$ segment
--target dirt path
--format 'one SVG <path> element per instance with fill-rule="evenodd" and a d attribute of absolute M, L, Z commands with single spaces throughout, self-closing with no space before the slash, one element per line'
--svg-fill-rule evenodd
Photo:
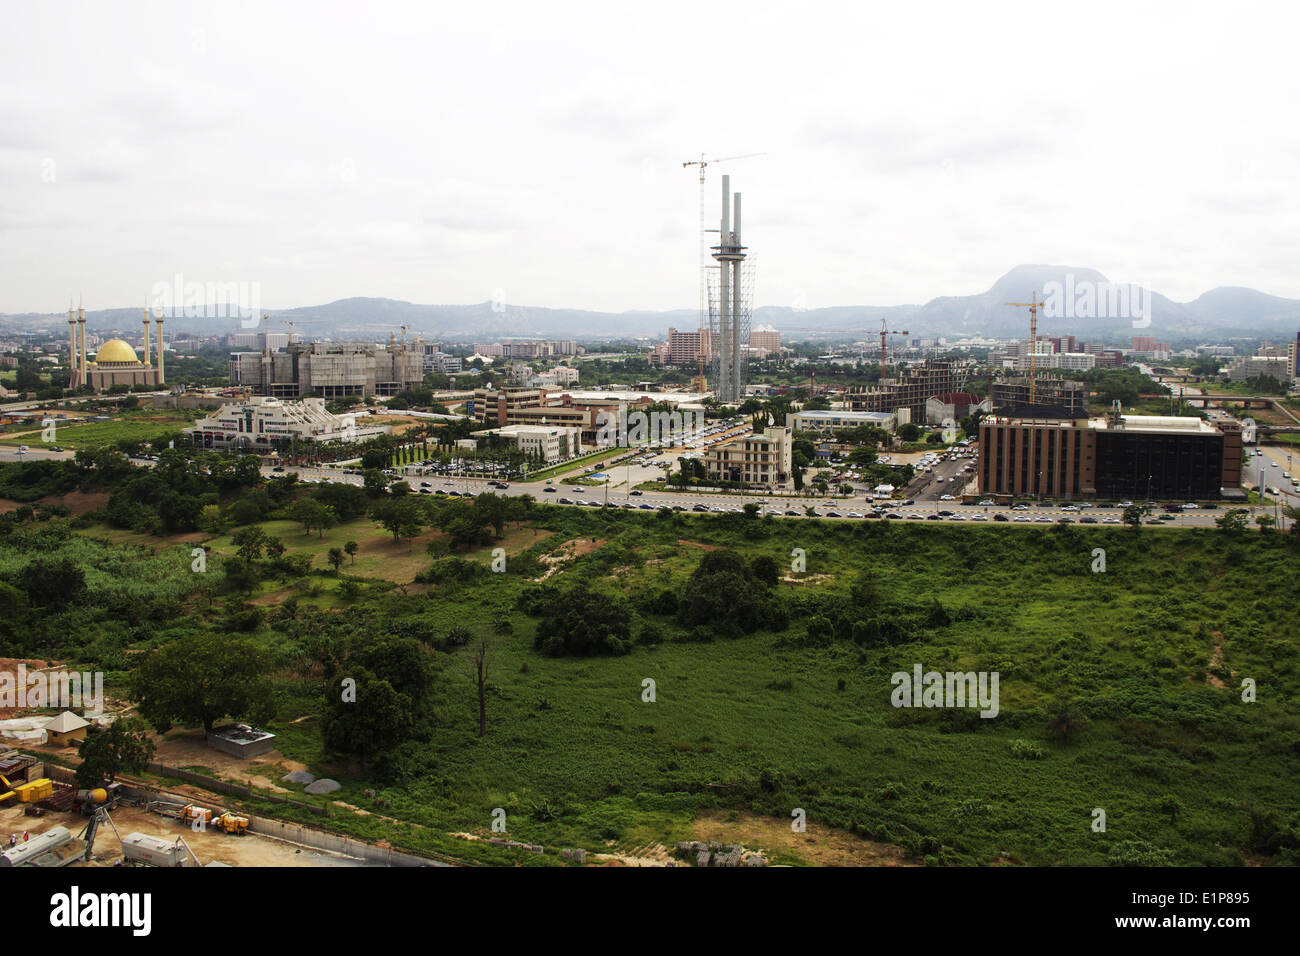
<path fill-rule="evenodd" d="M 735 820 L 729 820 L 730 813 L 702 814 L 694 823 L 695 840 L 739 845 L 751 850 L 762 850 L 769 859 L 774 851 L 793 853 L 808 863 L 820 866 L 913 866 L 918 865 L 907 860 L 905 851 L 899 846 L 865 840 L 845 831 L 809 823 L 805 833 L 792 832 L 789 822 L 741 813 Z"/>

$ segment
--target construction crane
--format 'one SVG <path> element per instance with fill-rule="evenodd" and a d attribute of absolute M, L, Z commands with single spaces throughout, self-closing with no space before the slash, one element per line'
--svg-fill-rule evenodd
<path fill-rule="evenodd" d="M 698 160 L 687 161 L 682 163 L 683 168 L 698 165 L 700 229 L 700 240 L 699 257 L 700 267 L 699 296 L 700 312 L 699 327 L 702 339 L 703 330 L 708 327 L 707 276 L 709 264 L 707 233 L 718 231 L 707 229 L 705 194 L 706 169 L 709 165 L 740 160 L 765 155 L 764 153 L 756 153 L 709 159 L 702 153 Z M 703 344 L 701 340 L 699 379 L 702 383 L 699 392 L 705 391 L 706 382 L 703 367 Z"/>
<path fill-rule="evenodd" d="M 1036 402 L 1036 323 L 1038 310 L 1045 306 L 1045 302 L 1037 301 L 1036 290 L 1031 294 L 1031 303 L 1013 302 L 1006 302 L 1008 306 L 1028 308 L 1030 313 L 1029 366 L 1029 405 L 1033 406 Z"/>
<path fill-rule="evenodd" d="M 886 338 L 887 334 L 908 335 L 911 333 L 906 330 L 887 330 L 887 325 L 886 320 L 882 317 L 880 335 L 881 347 L 881 379 L 885 379 L 887 372 L 886 343 Z"/>

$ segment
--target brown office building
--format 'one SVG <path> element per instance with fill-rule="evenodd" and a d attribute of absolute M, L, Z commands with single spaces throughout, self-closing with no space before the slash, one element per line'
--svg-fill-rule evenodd
<path fill-rule="evenodd" d="M 1065 498 L 1088 497 L 1179 500 L 1215 499 L 1240 488 L 1242 461 L 1240 433 L 1234 429 L 1215 427 L 1195 417 L 1113 416 L 1088 420 L 1040 420 L 1001 418 L 984 419 L 980 428 L 979 486 L 981 494 Z"/>

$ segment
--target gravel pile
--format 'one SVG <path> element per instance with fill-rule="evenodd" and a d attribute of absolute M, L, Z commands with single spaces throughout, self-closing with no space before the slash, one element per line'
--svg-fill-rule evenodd
<path fill-rule="evenodd" d="M 340 789 L 341 785 L 338 782 L 328 778 L 321 778 L 306 786 L 304 792 L 311 794 L 325 794 L 334 792 Z"/>

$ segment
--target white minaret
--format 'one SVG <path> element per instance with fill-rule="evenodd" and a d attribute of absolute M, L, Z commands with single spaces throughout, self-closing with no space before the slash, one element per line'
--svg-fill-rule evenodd
<path fill-rule="evenodd" d="M 70 370 L 69 389 L 75 389 L 81 385 L 77 349 L 76 321 L 74 311 L 70 304 L 68 318 L 70 341 L 70 351 L 69 360 Z"/>
<path fill-rule="evenodd" d="M 86 333 L 84 308 L 78 305 L 77 314 L 77 323 L 79 328 L 80 342 L 80 378 L 79 385 L 85 385 L 90 384 L 88 374 Z"/>
<path fill-rule="evenodd" d="M 141 354 L 142 362 L 146 367 L 152 364 L 150 344 L 150 317 L 147 305 L 143 310 L 143 349 Z"/>
<path fill-rule="evenodd" d="M 162 385 L 165 383 L 164 360 L 164 353 L 163 318 L 160 316 L 155 319 L 156 327 L 157 370 L 156 377 L 156 385 Z"/>

